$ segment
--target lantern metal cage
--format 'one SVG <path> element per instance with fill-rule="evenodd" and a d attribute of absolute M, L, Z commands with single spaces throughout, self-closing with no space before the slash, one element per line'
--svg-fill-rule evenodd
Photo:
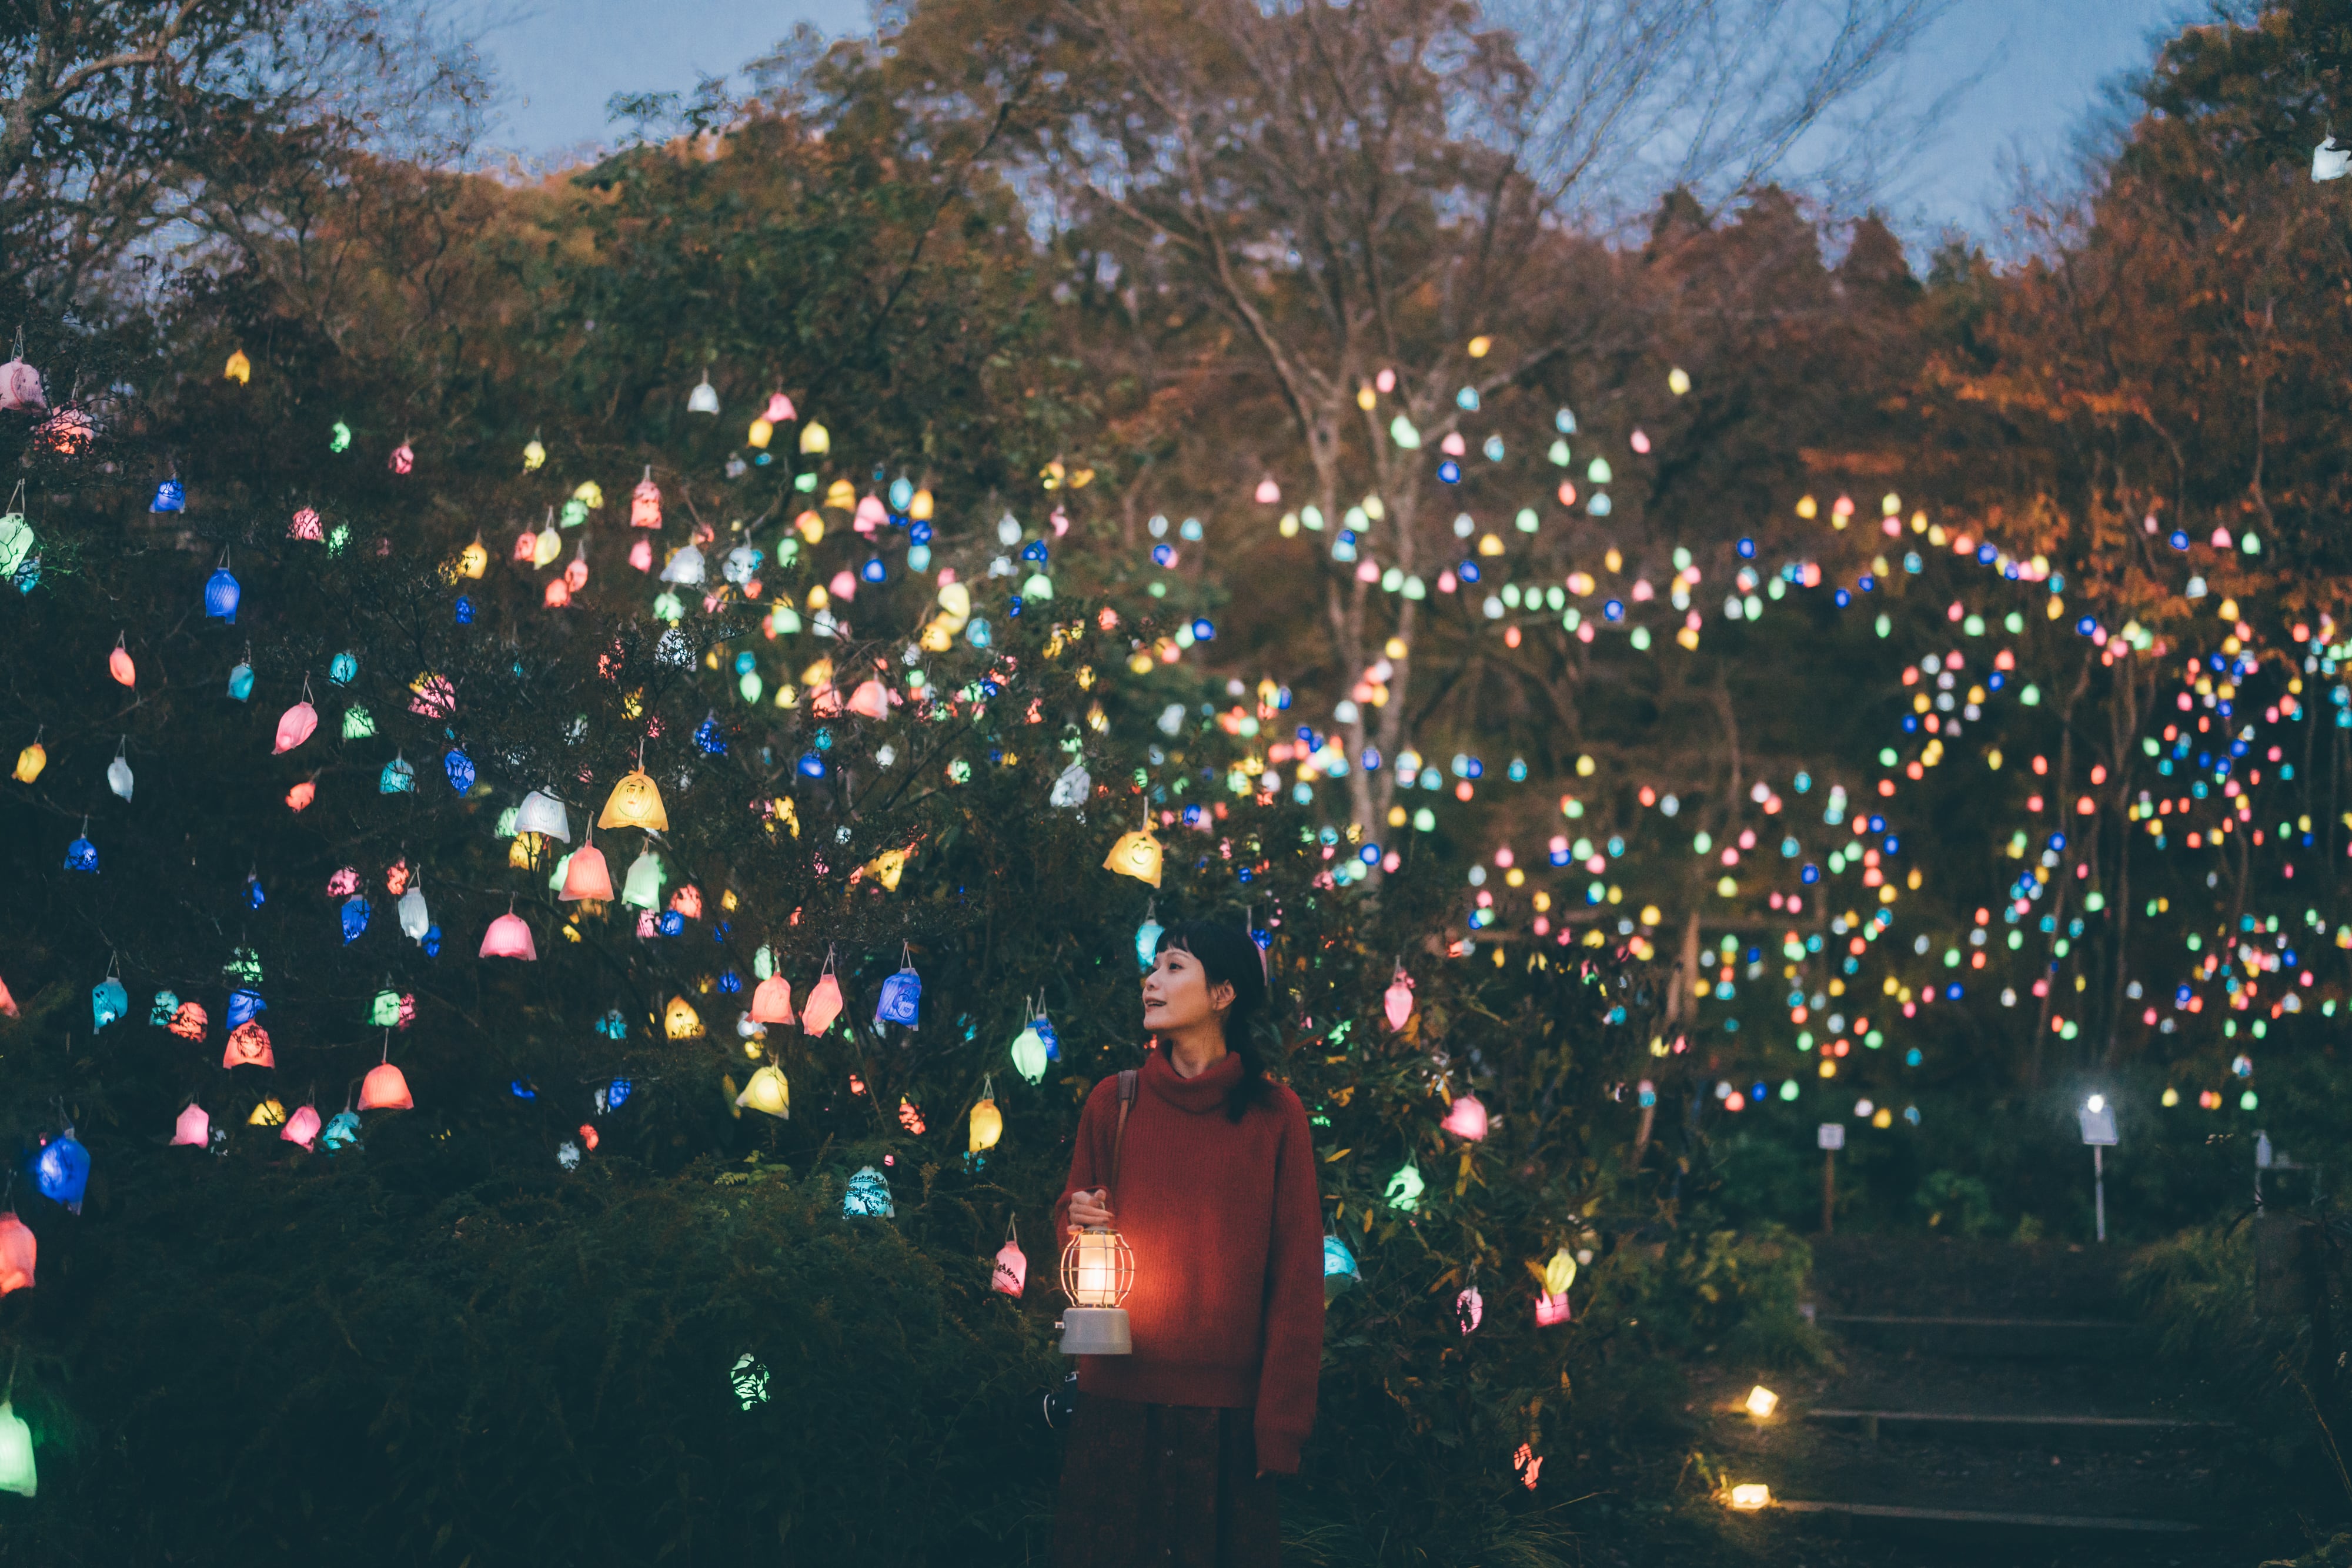
<path fill-rule="evenodd" d="M 1135 1263 L 1131 1249 L 1117 1231 L 1095 1226 L 1079 1231 L 1066 1246 L 1061 1261 L 1061 1286 L 1071 1305 L 1063 1312 L 1061 1350 L 1064 1354 L 1128 1354 L 1132 1349 L 1127 1312 L 1119 1304 L 1132 1289 Z"/>

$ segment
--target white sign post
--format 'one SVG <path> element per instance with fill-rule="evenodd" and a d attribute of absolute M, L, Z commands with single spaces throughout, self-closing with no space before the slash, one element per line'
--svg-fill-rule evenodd
<path fill-rule="evenodd" d="M 1844 1146 L 1845 1128 L 1843 1123 L 1825 1123 L 1818 1124 L 1817 1145 L 1824 1154 L 1822 1231 L 1825 1236 L 1833 1232 L 1834 1180 L 1834 1155 Z"/>
<path fill-rule="evenodd" d="M 2106 1239 L 2104 1206 L 2103 1151 L 2105 1146 L 2114 1146 L 2118 1143 L 2114 1112 L 2102 1095 L 2093 1094 L 2077 1113 L 2083 1142 L 2093 1148 L 2095 1175 L 2095 1209 L 2097 1240 L 2102 1243 Z"/>

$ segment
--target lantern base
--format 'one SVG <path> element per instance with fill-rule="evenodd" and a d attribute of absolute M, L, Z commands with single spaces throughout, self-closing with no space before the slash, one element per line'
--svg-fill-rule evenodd
<path fill-rule="evenodd" d="M 1061 1324 L 1062 1335 L 1059 1349 L 1065 1355 L 1125 1355 L 1132 1353 L 1128 1312 L 1122 1308 L 1090 1308 L 1072 1307 L 1065 1310 Z"/>

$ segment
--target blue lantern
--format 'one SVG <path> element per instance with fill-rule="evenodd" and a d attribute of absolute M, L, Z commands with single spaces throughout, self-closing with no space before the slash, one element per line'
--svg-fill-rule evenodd
<path fill-rule="evenodd" d="M 606 1092 L 606 1103 L 608 1110 L 617 1110 L 627 1102 L 633 1092 L 633 1083 L 626 1080 L 614 1080 L 608 1086 Z"/>
<path fill-rule="evenodd" d="M 428 925 L 425 936 L 419 944 L 421 948 L 427 958 L 437 958 L 442 944 L 442 934 L 437 923 Z"/>
<path fill-rule="evenodd" d="M 415 789 L 415 772 L 412 765 L 406 764 L 404 758 L 397 756 L 380 771 L 379 785 L 380 794 L 388 794 L 413 792 Z"/>
<path fill-rule="evenodd" d="M 1049 1061 L 1057 1061 L 1061 1060 L 1059 1050 L 1058 1034 L 1042 1009 L 1031 1022 L 1031 1028 L 1044 1045 Z"/>
<path fill-rule="evenodd" d="M 228 996 L 226 1014 L 226 1026 L 233 1030 L 241 1026 L 267 1009 L 267 1003 L 256 990 L 240 988 L 231 991 Z"/>
<path fill-rule="evenodd" d="M 266 893 L 256 873 L 249 873 L 246 881 L 246 897 L 250 908 L 259 910 L 266 904 Z"/>
<path fill-rule="evenodd" d="M 367 927 L 370 913 L 368 904 L 363 896 L 353 895 L 342 904 L 341 912 L 341 924 L 343 940 L 346 945 L 356 939 Z"/>
<path fill-rule="evenodd" d="M 173 1020 L 180 1004 L 175 993 L 167 988 L 157 991 L 151 1009 L 150 1024 L 153 1027 L 168 1027 Z"/>
<path fill-rule="evenodd" d="M 656 930 L 664 936 L 674 936 L 682 935 L 684 928 L 684 915 L 676 910 L 662 911 L 655 921 Z"/>
<path fill-rule="evenodd" d="M 216 570 L 208 580 L 204 591 L 205 612 L 207 618 L 219 618 L 234 624 L 242 590 L 237 580 L 224 565 Z"/>
<path fill-rule="evenodd" d="M 227 684 L 227 694 L 235 700 L 242 702 L 248 699 L 253 688 L 255 677 L 249 663 L 238 663 L 230 672 Z"/>
<path fill-rule="evenodd" d="M 1342 1239 L 1334 1234 L 1327 1234 L 1323 1242 L 1324 1289 L 1327 1304 L 1340 1294 L 1360 1283 L 1360 1274 L 1358 1263 Z"/>
<path fill-rule="evenodd" d="M 96 847 L 84 836 L 79 836 L 68 846 L 63 864 L 65 870 L 96 873 L 99 870 L 99 855 Z"/>
<path fill-rule="evenodd" d="M 897 1023 L 910 1028 L 917 1026 L 921 984 L 917 971 L 909 965 L 884 980 L 875 1016 L 875 1024 Z"/>
<path fill-rule="evenodd" d="M 716 722 L 715 716 L 707 716 L 695 732 L 694 739 L 702 751 L 709 755 L 724 755 L 727 750 L 726 737 Z"/>
<path fill-rule="evenodd" d="M 1191 630 L 1194 640 L 1203 642 L 1213 639 L 1215 632 L 1213 623 L 1204 616 L 1194 620 L 1191 624 Z"/>
<path fill-rule="evenodd" d="M 469 596 L 460 595 L 456 601 L 454 611 L 456 623 L 461 625 L 468 625 L 473 622 L 475 616 L 475 607 Z"/>
<path fill-rule="evenodd" d="M 347 1110 L 338 1113 L 330 1120 L 321 1134 L 320 1141 L 331 1155 L 360 1145 L 361 1122 L 356 1113 Z"/>
<path fill-rule="evenodd" d="M 70 1126 L 59 1136 L 45 1144 L 34 1158 L 33 1173 L 37 1189 L 45 1196 L 79 1213 L 88 1182 L 90 1161 L 87 1149 L 74 1137 Z"/>
<path fill-rule="evenodd" d="M 463 796 L 473 788 L 476 778 L 476 768 L 462 750 L 453 749 L 445 756 L 445 767 L 452 789 Z"/>
<path fill-rule="evenodd" d="M 340 653 L 331 660 L 329 673 L 331 681 L 339 685 L 347 685 L 356 677 L 357 666 L 355 656 L 348 652 Z"/>
<path fill-rule="evenodd" d="M 802 755 L 796 765 L 798 772 L 804 777 L 818 779 L 824 777 L 827 768 L 822 758 L 812 751 Z"/>
<path fill-rule="evenodd" d="M 170 477 L 159 483 L 151 504 L 151 513 L 161 514 L 184 512 L 185 505 L 184 486 L 174 477 Z"/>
<path fill-rule="evenodd" d="M 118 977 L 110 975 L 92 988 L 91 998 L 94 1030 L 101 1030 L 124 1016 L 128 1010 L 128 998 L 126 989 Z"/>
<path fill-rule="evenodd" d="M 894 1218 L 895 1207 L 886 1177 L 875 1166 L 862 1166 L 848 1181 L 843 1201 L 843 1212 L 845 1217 Z"/>
<path fill-rule="evenodd" d="M 970 646 L 984 650 L 992 645 L 992 632 L 989 622 L 984 619 L 974 619 L 967 626 L 965 635 Z"/>
<path fill-rule="evenodd" d="M 525 1080 L 519 1079 L 510 1081 L 509 1088 L 511 1095 L 519 1099 L 527 1101 L 537 1100 L 536 1091 Z"/>

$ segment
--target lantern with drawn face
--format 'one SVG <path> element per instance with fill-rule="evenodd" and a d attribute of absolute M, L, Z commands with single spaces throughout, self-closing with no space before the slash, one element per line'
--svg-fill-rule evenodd
<path fill-rule="evenodd" d="M 665 832 L 669 825 L 657 786 L 642 768 L 633 769 L 615 785 L 595 825 L 604 828 L 630 827 Z"/>
<path fill-rule="evenodd" d="M 1126 832 L 1117 841 L 1104 862 L 1105 869 L 1135 878 L 1156 889 L 1161 884 L 1162 857 L 1161 845 L 1148 828 Z"/>

